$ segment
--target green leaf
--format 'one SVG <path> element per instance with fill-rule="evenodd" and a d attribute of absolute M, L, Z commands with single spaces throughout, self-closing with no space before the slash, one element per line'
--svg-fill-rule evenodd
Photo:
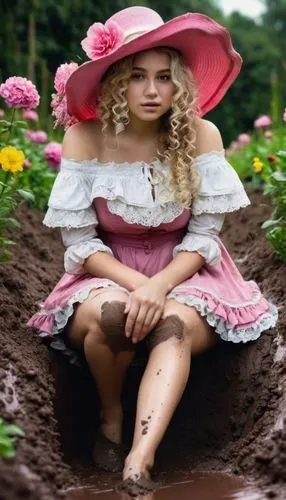
<path fill-rule="evenodd" d="M 6 120 L 0 120 L 0 126 L 3 125 L 7 127 L 10 127 L 11 124 L 12 123 Z"/>
<path fill-rule="evenodd" d="M 278 223 L 280 223 L 282 219 L 282 217 L 278 218 L 280 219 L 274 220 L 268 220 L 264 222 L 261 226 L 262 229 L 266 229 L 277 224 Z"/>
<path fill-rule="evenodd" d="M 17 193 L 26 201 L 30 202 L 34 202 L 35 198 L 34 194 L 30 191 L 29 191 L 22 189 L 16 189 Z"/>
<path fill-rule="evenodd" d="M 272 177 L 276 180 L 280 182 L 286 182 L 286 175 L 281 172 L 277 171 L 272 174 Z"/>
<path fill-rule="evenodd" d="M 282 158 L 286 158 L 286 151 L 281 150 L 277 152 L 276 155 Z"/>
<path fill-rule="evenodd" d="M 1 226 L 4 227 L 11 226 L 16 228 L 20 228 L 21 226 L 21 225 L 17 219 L 11 217 L 3 218 L 0 217 L 0 228 Z"/>
<path fill-rule="evenodd" d="M 1 429 L 1 434 L 3 433 L 4 436 L 13 436 L 24 437 L 25 435 L 24 431 L 19 427 L 16 425 L 12 425 L 6 424 L 8 425 L 5 425 L 4 429 Z"/>
<path fill-rule="evenodd" d="M 1 254 L 0 252 L 0 263 L 2 263 L 6 262 L 10 260 L 12 256 L 10 253 L 6 252 L 2 252 Z"/>

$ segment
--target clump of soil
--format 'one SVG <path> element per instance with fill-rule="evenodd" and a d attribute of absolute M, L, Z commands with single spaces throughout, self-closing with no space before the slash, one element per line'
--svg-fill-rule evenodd
<path fill-rule="evenodd" d="M 223 230 L 223 240 L 245 278 L 255 280 L 269 299 L 279 307 L 279 322 L 276 328 L 265 333 L 258 341 L 244 345 L 235 345 L 221 342 L 211 351 L 193 360 L 190 379 L 183 398 L 158 453 L 155 473 L 162 481 L 174 469 L 187 471 L 196 469 L 230 471 L 254 477 L 259 484 L 268 485 L 269 494 L 280 498 L 284 489 L 286 454 L 286 371 L 285 367 L 286 339 L 285 290 L 286 265 L 275 257 L 260 228 L 262 222 L 270 215 L 272 210 L 268 200 L 257 190 L 251 193 L 252 206 L 228 216 Z M 16 214 L 22 225 L 21 230 L 10 235 L 17 242 L 13 261 L 0 266 L 0 415 L 24 429 L 26 437 L 18 441 L 16 458 L 0 460 L 0 500 L 13 500 L 17 498 L 44 500 L 60 498 L 64 489 L 80 482 L 114 483 L 114 479 L 97 474 L 95 479 L 91 459 L 93 442 L 98 420 L 98 402 L 93 383 L 86 366 L 81 369 L 71 365 L 60 354 L 51 352 L 25 323 L 38 308 L 38 304 L 49 292 L 63 273 L 63 249 L 58 232 L 47 229 L 41 223 L 43 216 L 39 211 L 28 209 L 23 203 Z M 124 395 L 126 440 L 130 442 L 134 413 L 136 393 L 143 369 L 140 357 L 131 369 L 132 376 L 127 377 L 127 387 Z"/>

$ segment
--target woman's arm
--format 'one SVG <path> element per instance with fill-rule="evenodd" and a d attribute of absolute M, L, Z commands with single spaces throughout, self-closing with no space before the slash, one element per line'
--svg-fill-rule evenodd
<path fill-rule="evenodd" d="M 109 279 L 128 289 L 129 291 L 133 291 L 140 286 L 146 283 L 150 279 L 141 273 L 123 264 L 112 255 L 102 252 L 98 252 L 91 255 L 85 260 L 85 262 L 83 266 L 85 270 L 96 277 Z"/>

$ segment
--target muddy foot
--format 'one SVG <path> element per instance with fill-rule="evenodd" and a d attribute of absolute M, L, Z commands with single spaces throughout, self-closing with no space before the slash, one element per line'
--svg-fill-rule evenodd
<path fill-rule="evenodd" d="M 123 494 L 128 498 L 134 498 L 146 496 L 155 490 L 155 485 L 150 479 L 145 477 L 143 473 L 139 474 L 141 475 L 137 474 L 122 481 L 118 483 L 115 487 L 115 491 L 118 493 Z"/>
<path fill-rule="evenodd" d="M 99 468 L 105 471 L 110 472 L 119 472 L 123 470 L 124 464 L 124 457 L 123 448 L 121 444 L 117 444 L 105 437 L 103 433 L 100 430 L 97 435 L 96 442 L 93 451 L 93 460 L 95 465 Z"/>

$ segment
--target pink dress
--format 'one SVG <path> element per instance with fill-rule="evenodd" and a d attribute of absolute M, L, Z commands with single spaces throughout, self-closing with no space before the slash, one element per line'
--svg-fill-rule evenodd
<path fill-rule="evenodd" d="M 73 352 L 65 346 L 61 334 L 74 309 L 74 304 L 84 301 L 92 289 L 102 287 L 113 287 L 126 290 L 113 281 L 96 277 L 85 272 L 82 266 L 85 258 L 96 251 L 109 251 L 122 263 L 150 277 L 162 270 L 174 257 L 178 251 L 196 251 L 205 257 L 206 262 L 200 270 L 172 289 L 166 298 L 174 298 L 179 302 L 195 308 L 203 316 L 223 340 L 234 342 L 245 342 L 257 339 L 263 331 L 275 325 L 277 320 L 277 308 L 263 297 L 256 283 L 244 280 L 218 235 L 224 213 L 246 206 L 249 202 L 239 178 L 224 156 L 224 152 L 212 152 L 198 156 L 195 163 L 201 178 L 201 193 L 190 209 L 184 209 L 174 200 L 172 192 L 168 187 L 170 172 L 168 166 L 161 163 L 150 165 L 143 163 L 102 164 L 94 160 L 81 162 L 63 159 L 61 168 L 52 190 L 44 223 L 52 227 L 61 227 L 67 236 L 80 234 L 67 247 L 65 258 L 66 272 L 42 304 L 39 311 L 29 320 L 28 325 L 37 329 L 41 335 L 52 338 L 51 346 L 61 350 L 70 356 L 72 361 L 76 360 Z"/>

